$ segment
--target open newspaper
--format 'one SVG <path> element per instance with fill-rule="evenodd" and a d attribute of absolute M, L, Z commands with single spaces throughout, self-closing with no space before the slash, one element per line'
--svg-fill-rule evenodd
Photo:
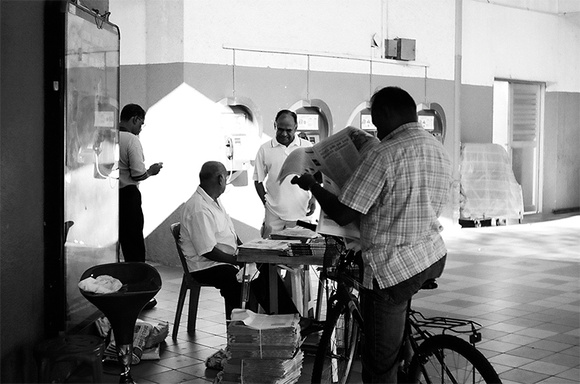
<path fill-rule="evenodd" d="M 363 130 L 349 126 L 308 148 L 299 148 L 290 153 L 283 165 L 278 177 L 279 182 L 291 175 L 301 175 L 305 173 L 315 174 L 320 171 L 323 176 L 324 188 L 339 196 L 342 187 L 350 177 L 358 166 L 364 154 L 378 144 L 380 140 Z M 356 222 L 343 227 L 340 226 L 322 211 L 317 228 L 317 232 L 356 239 L 361 236 Z"/>

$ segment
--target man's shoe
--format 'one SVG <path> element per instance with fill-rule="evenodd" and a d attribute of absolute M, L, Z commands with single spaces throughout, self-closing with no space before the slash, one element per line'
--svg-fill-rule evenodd
<path fill-rule="evenodd" d="M 300 320 L 300 324 L 301 330 L 300 332 L 302 337 L 305 337 L 313 333 L 323 331 L 325 322 L 323 321 L 316 320 L 311 318 L 305 318 L 301 317 Z"/>
<path fill-rule="evenodd" d="M 157 302 L 155 298 L 154 298 L 146 304 L 143 308 L 143 310 L 148 310 L 154 308 L 156 306 Z"/>

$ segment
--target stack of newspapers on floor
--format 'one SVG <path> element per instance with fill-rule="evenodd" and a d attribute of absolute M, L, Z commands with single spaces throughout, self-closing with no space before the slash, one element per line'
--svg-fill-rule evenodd
<path fill-rule="evenodd" d="M 228 352 L 228 359 L 225 364 L 223 371 L 219 373 L 217 383 L 256 383 L 289 384 L 298 382 L 302 370 L 303 354 L 299 347 L 301 341 L 299 319 L 299 314 L 275 315 L 269 315 L 257 314 L 248 310 L 237 309 L 232 312 L 232 319 L 227 328 Z"/>

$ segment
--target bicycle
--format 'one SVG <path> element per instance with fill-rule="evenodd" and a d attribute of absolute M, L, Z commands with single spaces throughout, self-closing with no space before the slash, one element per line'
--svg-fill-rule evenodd
<path fill-rule="evenodd" d="M 481 340 L 481 325 L 475 321 L 444 317 L 425 318 L 420 312 L 411 309 L 411 300 L 409 300 L 404 341 L 399 357 L 399 382 L 420 383 L 501 383 L 499 376 L 484 355 L 474 345 Z M 364 321 L 361 314 L 358 298 L 358 292 L 362 279 L 362 260 L 359 253 L 346 250 L 341 240 L 331 236 L 325 236 L 327 245 L 320 280 L 333 284 L 327 290 L 327 313 L 324 328 L 316 352 L 311 382 L 316 384 L 323 383 L 346 384 L 348 380 L 362 334 Z M 421 289 L 433 289 L 437 287 L 435 280 L 428 280 Z M 447 333 L 469 334 L 469 342 L 457 336 Z M 442 332 L 436 335 L 432 329 L 438 329 Z"/>

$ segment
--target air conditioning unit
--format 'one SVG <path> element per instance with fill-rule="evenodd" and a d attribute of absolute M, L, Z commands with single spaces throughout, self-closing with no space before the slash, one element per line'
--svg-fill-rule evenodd
<path fill-rule="evenodd" d="M 415 53 L 416 41 L 413 39 L 395 38 L 397 39 L 389 39 L 385 40 L 385 57 L 389 59 L 393 59 L 407 61 L 411 61 L 415 60 Z"/>

